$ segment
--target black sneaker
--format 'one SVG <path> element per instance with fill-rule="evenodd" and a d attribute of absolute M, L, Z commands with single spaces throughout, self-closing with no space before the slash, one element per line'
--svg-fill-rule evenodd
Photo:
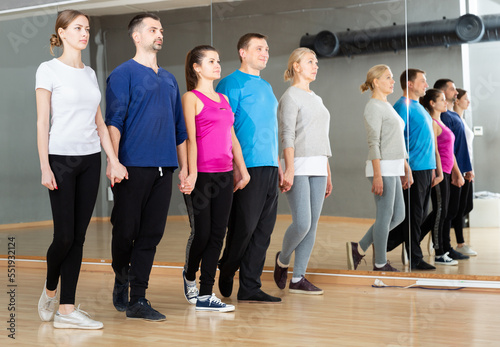
<path fill-rule="evenodd" d="M 421 261 L 415 265 L 412 263 L 411 270 L 434 270 L 437 268 L 430 264 L 429 264 L 423 260 L 419 260 Z"/>
<path fill-rule="evenodd" d="M 161 321 L 166 320 L 166 316 L 160 313 L 152 308 L 150 302 L 145 298 L 140 298 L 136 303 L 127 307 L 126 314 L 127 318 L 138 319 L 142 319 L 150 321 Z"/>
<path fill-rule="evenodd" d="M 287 273 L 288 267 L 281 267 L 278 263 L 278 259 L 281 252 L 280 250 L 276 255 L 275 262 L 273 277 L 276 284 L 280 289 L 284 289 L 286 285 L 287 277 Z"/>
<path fill-rule="evenodd" d="M 220 294 L 224 297 L 230 297 L 232 293 L 233 287 L 233 278 L 235 277 L 224 277 L 223 278 L 222 273 L 220 273 L 218 282 Z"/>
<path fill-rule="evenodd" d="M 260 289 L 257 293 L 249 297 L 245 298 L 238 298 L 239 303 L 240 302 L 255 303 L 280 303 L 282 299 L 278 297 L 274 297 L 266 293 L 261 290 Z"/>
<path fill-rule="evenodd" d="M 448 250 L 448 255 L 451 259 L 458 260 L 465 260 L 471 258 L 467 255 L 465 255 L 461 253 L 456 251 L 452 248 L 450 248 L 449 252 Z"/>
<path fill-rule="evenodd" d="M 129 281 L 128 281 L 124 284 L 119 285 L 116 280 L 115 278 L 115 283 L 113 291 L 113 304 L 117 311 L 123 312 L 126 311 L 128 303 L 129 287 Z"/>
<path fill-rule="evenodd" d="M 361 255 L 358 250 L 358 243 L 352 242 L 347 242 L 346 244 L 348 269 L 351 270 L 356 270 L 364 255 Z"/>

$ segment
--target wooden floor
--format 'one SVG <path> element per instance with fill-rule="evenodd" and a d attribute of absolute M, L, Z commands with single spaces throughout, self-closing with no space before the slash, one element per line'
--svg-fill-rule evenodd
<path fill-rule="evenodd" d="M 234 313 L 221 313 L 195 312 L 194 307 L 186 302 L 182 293 L 181 269 L 153 269 L 148 296 L 154 307 L 167 316 L 167 321 L 155 323 L 126 319 L 124 313 L 117 312 L 112 305 L 111 298 L 114 277 L 108 264 L 101 266 L 99 271 L 84 265 L 80 278 L 77 295 L 77 303 L 94 317 L 104 323 L 104 329 L 99 331 L 63 330 L 54 329 L 51 323 L 40 321 L 37 312 L 37 302 L 43 286 L 45 275 L 44 267 L 32 268 L 18 263 L 16 297 L 16 341 L 9 339 L 6 330 L 8 315 L 7 306 L 9 298 L 6 294 L 6 264 L 4 260 L 0 264 L 1 291 L 0 300 L 0 346 L 193 346 L 498 346 L 500 339 L 500 300 L 497 292 L 457 291 L 387 288 L 373 288 L 369 286 L 349 286 L 315 282 L 326 291 L 322 296 L 299 295 L 281 291 L 269 280 L 263 281 L 263 290 L 283 298 L 283 303 L 273 305 L 251 304 L 240 304 L 233 297 L 225 301 L 237 305 Z"/>
<path fill-rule="evenodd" d="M 372 220 L 335 217 L 321 217 L 318 227 L 316 243 L 309 264 L 309 269 L 316 271 L 334 271 L 347 269 L 345 245 L 346 241 L 359 241 L 371 224 Z M 479 255 L 468 260 L 459 262 L 459 266 L 438 266 L 437 271 L 427 272 L 432 275 L 455 276 L 467 275 L 472 276 L 500 276 L 500 228 L 477 228 L 464 230 L 466 242 L 472 245 Z M 26 225 L 16 228 L 0 227 L 0 255 L 6 254 L 6 240 L 9 235 L 16 237 L 16 251 L 18 257 L 44 258 L 52 237 L 52 228 L 49 222 L 44 224 Z M 186 242 L 189 234 L 189 225 L 186 217 L 168 217 L 165 234 L 157 250 L 155 260 L 157 264 L 169 264 L 180 265 L 184 263 Z M 107 262 L 111 259 L 110 249 L 111 239 L 111 225 L 108 220 L 98 220 L 91 223 L 88 230 L 84 251 L 84 258 L 98 261 Z M 291 221 L 290 216 L 279 216 L 276 225 L 268 252 L 266 263 L 266 268 L 273 268 L 274 254 L 280 249 L 284 233 Z M 393 266 L 401 270 L 406 271 L 401 262 L 401 248 L 399 247 L 387 255 Z M 368 249 L 366 259 L 366 264 L 362 262 L 359 268 L 360 272 L 372 270 L 371 249 Z M 426 260 L 433 263 L 433 259 L 427 254 L 427 237 L 422 243 L 422 249 Z M 452 245 L 456 245 L 454 235 L 452 235 Z"/>

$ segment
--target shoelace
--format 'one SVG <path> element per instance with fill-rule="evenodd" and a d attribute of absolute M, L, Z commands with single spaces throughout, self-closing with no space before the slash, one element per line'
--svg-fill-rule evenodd
<path fill-rule="evenodd" d="M 189 295 L 190 294 L 198 295 L 197 287 L 195 286 L 188 286 L 187 294 Z"/>
<path fill-rule="evenodd" d="M 214 295 L 216 294 L 212 294 L 212 295 L 209 300 L 210 303 L 221 304 L 222 304 L 221 300 Z"/>
<path fill-rule="evenodd" d="M 53 305 L 57 304 L 57 302 L 58 302 L 56 298 L 56 297 L 51 298 L 49 297 L 47 298 L 50 299 L 45 302 L 45 306 L 44 309 L 46 310 L 50 310 L 52 304 Z"/>
<path fill-rule="evenodd" d="M 80 307 L 80 303 L 77 308 L 76 307 L 75 311 L 83 314 L 90 318 L 91 318 L 91 315 L 85 311 L 81 310 Z"/>

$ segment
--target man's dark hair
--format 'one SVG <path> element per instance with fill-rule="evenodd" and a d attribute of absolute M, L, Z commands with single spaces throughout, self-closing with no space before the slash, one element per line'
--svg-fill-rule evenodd
<path fill-rule="evenodd" d="M 237 48 L 238 54 L 240 61 L 242 61 L 241 57 L 239 54 L 239 50 L 242 49 L 247 49 L 250 41 L 254 38 L 267 40 L 267 36 L 263 35 L 259 33 L 248 33 L 240 37 L 240 38 L 237 44 Z"/>
<path fill-rule="evenodd" d="M 436 81 L 433 87 L 433 88 L 443 90 L 443 91 L 447 89 L 447 84 L 448 82 L 455 83 L 450 79 L 440 79 Z"/>
<path fill-rule="evenodd" d="M 425 71 L 419 69 L 415 69 L 411 68 L 410 69 L 403 71 L 400 77 L 400 83 L 401 87 L 403 90 L 407 90 L 408 85 L 408 81 L 414 82 L 416 78 L 418 73 L 426 74 L 425 73 Z"/>
<path fill-rule="evenodd" d="M 147 18 L 151 18 L 155 20 L 160 21 L 160 17 L 155 14 L 151 13 L 141 13 L 143 14 L 136 15 L 130 22 L 128 26 L 128 33 L 130 38 L 132 38 L 132 34 L 136 31 L 137 31 L 138 27 L 142 25 L 143 19 Z"/>

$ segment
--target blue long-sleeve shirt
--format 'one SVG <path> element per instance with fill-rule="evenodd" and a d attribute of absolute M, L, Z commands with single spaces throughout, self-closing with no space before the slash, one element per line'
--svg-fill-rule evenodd
<path fill-rule="evenodd" d="M 464 126 L 462 121 L 460 117 L 456 112 L 448 110 L 448 111 L 441 113 L 441 119 L 444 124 L 453 132 L 455 136 L 454 149 L 454 153 L 456 158 L 457 164 L 462 174 L 467 172 L 472 171 L 472 167 L 467 145 Z"/>
<path fill-rule="evenodd" d="M 145 167 L 171 167 L 176 168 L 178 164 L 176 146 L 181 144 L 187 139 L 187 135 L 178 85 L 173 75 L 160 67 L 157 74 L 150 68 L 140 64 L 131 59 L 116 68 L 107 79 L 106 100 L 106 125 L 116 127 L 121 133 L 118 156 L 121 163 L 126 166 Z"/>

